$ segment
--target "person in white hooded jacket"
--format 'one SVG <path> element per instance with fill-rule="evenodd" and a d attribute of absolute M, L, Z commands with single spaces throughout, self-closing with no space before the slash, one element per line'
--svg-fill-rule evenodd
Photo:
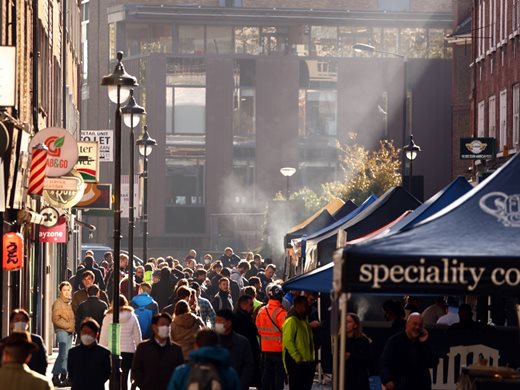
<path fill-rule="evenodd" d="M 121 381 L 123 390 L 127 390 L 129 372 L 131 368 L 134 354 L 138 345 L 142 340 L 140 326 L 136 315 L 134 311 L 133 307 L 129 306 L 127 299 L 123 295 L 119 295 L 119 303 L 120 307 L 119 312 L 120 334 L 120 348 L 122 360 L 121 369 L 122 367 L 122 376 Z M 108 348 L 110 325 L 113 321 L 113 303 L 104 317 L 100 337 L 100 345 L 104 346 Z"/>

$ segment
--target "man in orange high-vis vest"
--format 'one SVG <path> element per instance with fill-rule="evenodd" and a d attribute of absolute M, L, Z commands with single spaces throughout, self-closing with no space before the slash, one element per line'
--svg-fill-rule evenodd
<path fill-rule="evenodd" d="M 282 327 L 286 318 L 287 312 L 282 306 L 282 301 L 284 294 L 282 288 L 278 285 L 273 285 L 268 293 L 268 304 L 260 309 L 256 318 L 256 325 L 260 335 L 263 367 L 262 367 L 261 390 L 283 390 L 284 386 L 284 370 L 282 356 Z"/>

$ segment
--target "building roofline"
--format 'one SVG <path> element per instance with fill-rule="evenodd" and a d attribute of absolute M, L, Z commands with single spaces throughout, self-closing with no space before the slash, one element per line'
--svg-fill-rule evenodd
<path fill-rule="evenodd" d="M 125 20 L 130 21 L 170 21 L 178 20 L 185 23 L 196 22 L 209 17 L 216 24 L 226 22 L 253 24 L 275 24 L 279 23 L 288 24 L 314 23 L 319 24 L 376 24 L 423 26 L 437 26 L 441 25 L 452 26 L 452 12 L 435 12 L 431 13 L 421 12 L 358 11 L 344 10 L 285 9 L 271 8 L 242 8 L 189 6 L 147 5 L 138 4 L 127 4 L 108 7 L 109 19 Z"/>

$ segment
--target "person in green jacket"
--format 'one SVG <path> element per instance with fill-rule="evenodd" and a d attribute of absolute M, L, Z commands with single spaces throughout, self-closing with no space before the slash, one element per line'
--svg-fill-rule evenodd
<path fill-rule="evenodd" d="M 283 325 L 282 332 L 283 354 L 284 367 L 289 378 L 289 390 L 311 390 L 315 371 L 315 362 L 313 333 L 307 319 L 309 309 L 306 297 L 302 296 L 297 296 L 293 302 L 293 309 L 289 314 Z"/>

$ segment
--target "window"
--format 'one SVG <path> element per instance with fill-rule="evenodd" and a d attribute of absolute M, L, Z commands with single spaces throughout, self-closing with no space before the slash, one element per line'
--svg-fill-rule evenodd
<path fill-rule="evenodd" d="M 228 54 L 233 52 L 232 35 L 232 28 L 227 26 L 207 26 L 206 37 L 207 37 L 206 46 L 207 53 L 222 54 Z"/>
<path fill-rule="evenodd" d="M 357 26 L 352 26 L 346 27 L 340 26 L 338 32 L 338 52 L 339 56 L 347 57 L 358 56 L 370 56 L 370 53 L 364 52 L 358 53 L 354 51 L 352 47 L 356 43 L 373 44 L 371 37 L 371 28 L 367 27 Z M 380 29 L 379 32 L 380 35 Z M 379 39 L 380 42 L 380 36 Z"/>
<path fill-rule="evenodd" d="M 338 34 L 337 27 L 333 26 L 311 26 L 311 53 L 318 56 L 337 56 L 337 42 Z"/>
<path fill-rule="evenodd" d="M 500 93 L 500 109 L 499 116 L 500 120 L 499 125 L 500 134 L 499 141 L 499 150 L 503 150 L 507 143 L 507 90 L 502 90 Z"/>
<path fill-rule="evenodd" d="M 260 50 L 260 35 L 258 27 L 236 27 L 234 35 L 235 35 L 235 52 L 239 54 L 250 54 L 252 55 L 259 54 Z"/>
<path fill-rule="evenodd" d="M 427 36 L 427 32 L 425 28 L 402 28 L 400 31 L 400 54 L 401 54 L 409 58 L 426 58 L 428 41 Z"/>
<path fill-rule="evenodd" d="M 205 64 L 203 60 L 199 59 L 170 59 L 167 61 L 166 90 L 166 134 L 204 134 L 206 125 L 206 113 Z"/>
<path fill-rule="evenodd" d="M 483 137 L 484 135 L 484 115 L 485 105 L 484 101 L 482 101 L 478 103 L 478 111 L 477 115 L 478 119 L 477 128 L 477 136 L 479 137 Z M 491 102 L 490 104 L 489 108 L 490 107 L 491 107 Z M 491 113 L 491 108 L 490 109 L 490 115 Z"/>
<path fill-rule="evenodd" d="M 312 135 L 335 136 L 337 133 L 337 90 L 307 90 L 305 96 L 305 111 L 306 135 Z"/>
<path fill-rule="evenodd" d="M 385 28 L 383 32 L 383 51 L 389 52 L 392 53 L 398 53 L 399 49 L 398 46 L 398 42 L 399 30 L 396 28 Z"/>
<path fill-rule="evenodd" d="M 516 149 L 519 145 L 520 141 L 520 84 L 513 84 L 512 90 L 513 96 L 513 105 L 512 109 L 513 115 L 513 145 Z"/>
<path fill-rule="evenodd" d="M 255 133 L 255 64 L 254 60 L 236 60 L 235 65 L 235 83 L 233 107 L 233 133 L 235 137 L 254 137 Z"/>
<path fill-rule="evenodd" d="M 489 116 L 488 115 L 489 121 L 489 125 L 488 129 L 489 133 L 489 137 L 496 138 L 496 100 L 495 96 L 493 96 L 489 98 L 488 104 Z"/>
<path fill-rule="evenodd" d="M 520 27 L 520 0 L 513 0 L 512 13 L 512 30 L 517 32 Z"/>
<path fill-rule="evenodd" d="M 484 11 L 483 13 L 484 5 L 484 0 L 479 0 L 478 7 L 478 20 L 477 29 L 482 29 L 479 31 L 485 31 L 484 28 Z M 478 40 L 478 54 L 479 58 L 482 55 L 483 51 L 483 41 L 485 41 L 481 38 L 477 38 Z"/>
<path fill-rule="evenodd" d="M 260 31 L 260 40 L 261 50 L 262 54 L 272 54 L 274 53 L 287 54 L 289 49 L 288 36 L 288 27 L 262 27 Z"/>
<path fill-rule="evenodd" d="M 178 29 L 178 40 L 179 44 L 178 51 L 181 54 L 204 54 L 205 49 L 204 44 L 204 26 L 194 25 L 180 25 Z"/>
<path fill-rule="evenodd" d="M 114 23 L 110 23 L 109 26 L 109 32 L 108 30 L 109 38 L 109 59 L 112 60 L 116 59 L 116 24 Z"/>
<path fill-rule="evenodd" d="M 428 58 L 445 58 L 445 31 L 442 29 L 434 29 L 432 28 L 428 30 Z"/>

